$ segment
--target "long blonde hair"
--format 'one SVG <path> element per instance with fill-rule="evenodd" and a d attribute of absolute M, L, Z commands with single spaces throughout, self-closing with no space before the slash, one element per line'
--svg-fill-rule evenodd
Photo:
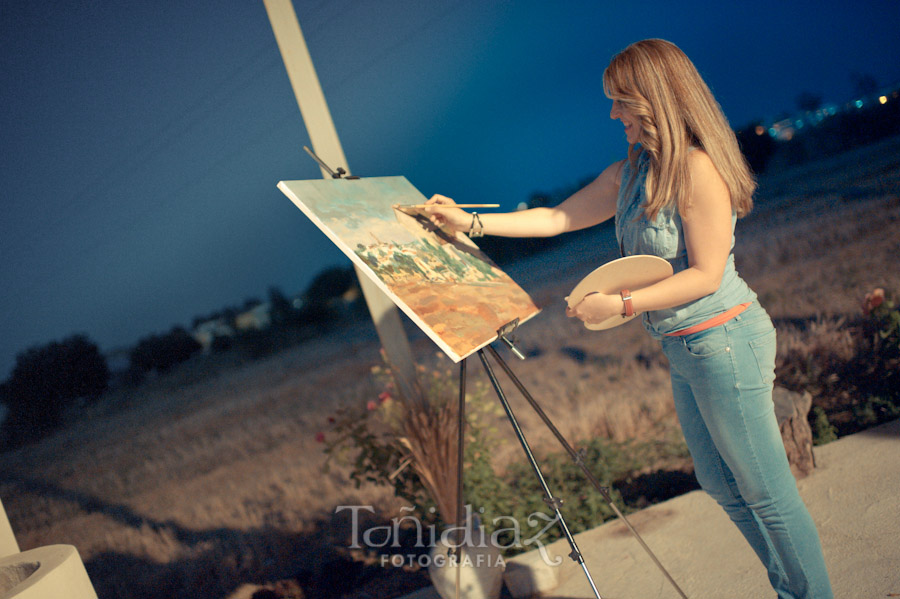
<path fill-rule="evenodd" d="M 675 45 L 665 40 L 650 39 L 634 43 L 612 58 L 603 75 L 604 92 L 611 100 L 617 100 L 641 122 L 640 144 L 649 153 L 650 162 L 645 184 L 646 196 L 645 214 L 652 221 L 661 209 L 674 201 L 681 213 L 689 206 L 691 185 L 687 159 L 691 146 L 701 147 L 708 155 L 724 180 L 730 193 L 732 208 L 740 218 L 750 212 L 756 184 L 747 162 L 739 150 L 736 137 L 720 107 L 690 59 Z M 633 144 L 629 149 L 629 157 L 634 162 L 636 155 Z"/>

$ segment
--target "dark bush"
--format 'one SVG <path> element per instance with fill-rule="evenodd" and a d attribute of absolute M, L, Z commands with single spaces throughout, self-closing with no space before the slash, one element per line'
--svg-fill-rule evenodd
<path fill-rule="evenodd" d="M 280 325 L 291 321 L 296 312 L 291 303 L 283 293 L 277 287 L 270 287 L 269 294 L 270 313 L 273 325 Z"/>
<path fill-rule="evenodd" d="M 356 278 L 353 269 L 348 267 L 334 267 L 321 271 L 313 280 L 305 292 L 306 304 L 321 305 L 327 305 L 330 301 L 340 297 L 347 291 L 356 285 Z"/>
<path fill-rule="evenodd" d="M 211 345 L 211 350 L 214 352 L 222 352 L 231 349 L 234 344 L 234 341 L 232 337 L 225 335 L 215 335 L 212 340 Z"/>
<path fill-rule="evenodd" d="M 194 354 L 202 350 L 202 346 L 184 329 L 180 327 L 175 327 L 167 335 L 152 335 L 139 341 L 130 354 L 131 371 L 144 374 L 154 371 L 162 373 L 167 371 L 176 365 L 187 360 Z"/>
<path fill-rule="evenodd" d="M 756 174 L 760 174 L 764 172 L 770 160 L 776 149 L 776 142 L 765 130 L 761 134 L 757 132 L 757 127 L 762 125 L 756 123 L 748 126 L 736 132 L 736 135 L 741 151 L 747 160 L 752 171 Z"/>
<path fill-rule="evenodd" d="M 18 355 L 11 377 L 3 386 L 2 397 L 8 408 L 7 418 L 4 424 L 6 442 L 11 445 L 16 445 L 36 439 L 60 425 L 64 411 L 80 399 L 94 399 L 105 391 L 111 375 L 105 359 L 96 345 L 83 335 L 75 335 L 64 340 L 29 349 Z"/>

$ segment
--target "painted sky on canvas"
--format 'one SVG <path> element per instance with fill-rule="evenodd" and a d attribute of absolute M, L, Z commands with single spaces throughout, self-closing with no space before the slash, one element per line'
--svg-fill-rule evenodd
<path fill-rule="evenodd" d="M 261 2 L 197 0 L 185 3 L 5 0 L 0 7 L 0 315 L 0 378 L 6 377 L 18 351 L 82 331 L 107 351 L 252 297 L 264 298 L 271 285 L 289 294 L 301 292 L 320 269 L 348 261 L 275 187 L 278 180 L 319 178 L 319 170 L 300 148 L 309 143 Z M 801 91 L 821 94 L 826 101 L 843 102 L 854 95 L 853 73 L 869 74 L 882 84 L 900 80 L 900 5 L 894 0 L 850 2 L 522 2 L 473 0 L 368 2 L 295 0 L 295 6 L 353 173 L 363 176 L 404 175 L 426 195 L 438 192 L 469 202 L 497 201 L 510 209 L 537 191 L 566 187 L 598 171 L 625 151 L 621 127 L 608 119 L 609 104 L 602 94 L 600 75 L 611 54 L 644 37 L 667 37 L 692 56 L 735 126 L 794 110 Z"/>

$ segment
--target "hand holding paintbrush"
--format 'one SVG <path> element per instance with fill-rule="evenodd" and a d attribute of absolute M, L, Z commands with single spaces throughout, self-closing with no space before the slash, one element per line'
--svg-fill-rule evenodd
<path fill-rule="evenodd" d="M 500 204 L 456 204 L 452 199 L 439 195 L 435 195 L 424 204 L 406 205 L 393 205 L 395 209 L 406 212 L 415 211 L 426 215 L 433 224 L 446 231 L 467 233 L 471 236 L 480 236 L 484 230 L 477 212 L 466 213 L 462 208 L 498 208 Z"/>

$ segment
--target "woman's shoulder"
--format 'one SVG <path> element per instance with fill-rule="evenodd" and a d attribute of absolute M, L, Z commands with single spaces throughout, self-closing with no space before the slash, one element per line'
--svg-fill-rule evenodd
<path fill-rule="evenodd" d="M 703 148 L 693 146 L 687 156 L 687 167 L 692 180 L 705 179 L 711 178 L 714 179 L 721 179 L 721 175 L 709 155 Z"/>
<path fill-rule="evenodd" d="M 616 189 L 621 186 L 622 174 L 627 159 L 622 159 L 611 164 L 601 173 L 600 177 L 609 182 L 615 185 Z"/>
<path fill-rule="evenodd" d="M 705 150 L 699 148 L 688 153 L 687 164 L 690 180 L 690 193 L 691 199 L 688 205 L 692 207 L 705 206 L 704 210 L 712 205 L 709 203 L 718 204 L 723 201 L 730 205 L 730 194 L 726 182 L 710 157 Z"/>
<path fill-rule="evenodd" d="M 695 168 L 695 165 L 701 168 L 704 166 L 713 164 L 711 159 L 705 149 L 699 146 L 691 145 L 687 154 L 687 162 L 690 168 Z"/>

